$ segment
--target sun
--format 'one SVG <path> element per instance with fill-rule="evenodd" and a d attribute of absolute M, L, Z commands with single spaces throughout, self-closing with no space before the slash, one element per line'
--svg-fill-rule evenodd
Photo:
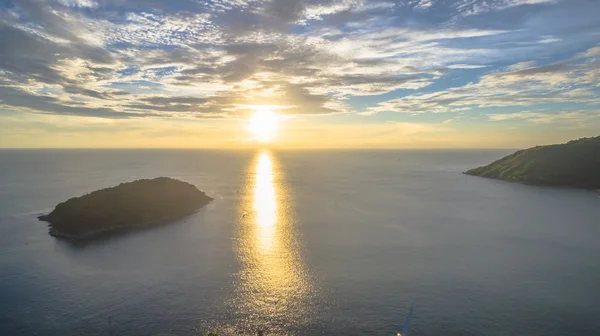
<path fill-rule="evenodd" d="M 249 120 L 248 129 L 252 134 L 257 141 L 264 142 L 270 142 L 274 140 L 277 135 L 279 124 L 279 119 L 278 115 L 274 113 L 271 107 L 265 106 L 261 106 L 256 108 L 256 110 Z"/>

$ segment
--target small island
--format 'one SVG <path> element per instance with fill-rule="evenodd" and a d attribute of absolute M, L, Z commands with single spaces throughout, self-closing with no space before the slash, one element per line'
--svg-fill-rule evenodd
<path fill-rule="evenodd" d="M 114 187 L 98 190 L 80 197 L 72 198 L 57 205 L 51 213 L 38 217 L 40 220 L 50 222 L 49 232 L 51 236 L 74 239 L 89 238 L 110 233 L 139 229 L 162 224 L 190 215 L 213 200 L 193 185 L 182 181 L 166 177 L 159 177 L 152 179 L 144 179 L 126 183 L 122 183 Z"/>
<path fill-rule="evenodd" d="M 589 189 L 600 189 L 600 135 L 599 137 L 579 139 L 563 144 L 540 146 L 518 151 L 488 165 L 469 170 L 464 174 L 527 184 L 543 186 L 569 187 Z"/>

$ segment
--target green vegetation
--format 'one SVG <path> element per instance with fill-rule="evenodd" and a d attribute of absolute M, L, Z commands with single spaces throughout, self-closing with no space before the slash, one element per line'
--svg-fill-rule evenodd
<path fill-rule="evenodd" d="M 103 233 L 140 228 L 160 224 L 189 215 L 210 202 L 211 198 L 191 184 L 167 177 L 158 178 L 138 180 L 133 182 L 123 183 L 115 187 L 98 190 L 83 196 L 70 199 L 57 205 L 55 209 L 48 215 L 40 216 L 39 219 L 50 223 L 50 235 L 71 238 L 81 238 L 88 237 Z"/>
<path fill-rule="evenodd" d="M 558 145 L 540 146 L 516 152 L 488 165 L 469 170 L 465 174 L 535 185 L 551 186 L 572 187 L 591 189 L 600 189 L 600 137 L 585 138 Z"/>

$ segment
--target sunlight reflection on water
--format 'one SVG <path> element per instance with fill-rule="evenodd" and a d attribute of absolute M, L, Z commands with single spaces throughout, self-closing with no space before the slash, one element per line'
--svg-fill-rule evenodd
<path fill-rule="evenodd" d="M 277 193 L 274 178 L 273 166 L 270 155 L 266 152 L 259 154 L 256 166 L 253 199 L 254 197 L 253 206 L 257 231 L 256 234 L 260 243 L 260 252 L 270 252 L 272 245 L 275 226 L 277 223 Z"/>
<path fill-rule="evenodd" d="M 235 328 L 237 333 L 250 333 L 260 329 L 265 331 L 265 334 L 277 334 L 298 328 L 309 321 L 312 286 L 300 256 L 290 205 L 290 199 L 282 180 L 281 174 L 271 153 L 262 150 L 255 159 L 247 186 L 248 193 L 243 205 L 244 209 L 252 208 L 252 213 L 242 217 L 238 239 L 237 250 L 241 265 L 236 292 L 232 303 L 236 318 L 240 322 Z"/>

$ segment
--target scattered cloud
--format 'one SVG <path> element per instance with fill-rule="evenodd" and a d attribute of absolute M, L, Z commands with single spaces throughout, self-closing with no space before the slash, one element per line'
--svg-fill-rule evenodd
<path fill-rule="evenodd" d="M 0 109 L 41 116 L 51 115 L 68 118 L 101 118 L 109 121 L 154 119 L 183 120 L 238 119 L 250 113 L 254 106 L 269 105 L 286 115 L 376 114 L 382 112 L 400 112 L 411 116 L 427 113 L 481 114 L 486 109 L 504 107 L 522 108 L 545 104 L 583 104 L 585 109 L 598 104 L 600 81 L 600 50 L 598 36 L 588 33 L 600 29 L 600 24 L 592 14 L 600 10 L 600 3 L 580 0 L 570 8 L 565 0 L 463 0 L 459 1 L 417 0 L 396 1 L 332 0 L 236 0 L 180 1 L 14 0 L 3 5 L 0 20 Z M 521 118 L 490 114 L 490 120 L 549 120 L 532 113 Z M 446 118 L 447 123 L 457 123 L 464 119 Z"/>
<path fill-rule="evenodd" d="M 600 57 L 600 46 L 596 46 L 596 47 L 591 48 L 584 52 L 585 53 L 580 54 L 580 57 L 587 58 L 596 57 Z"/>
<path fill-rule="evenodd" d="M 589 124 L 592 121 L 596 121 L 600 120 L 600 111 L 571 111 L 569 112 L 543 113 L 541 112 L 525 112 L 505 114 L 493 114 L 489 115 L 489 120 L 495 121 L 524 120 L 539 124 L 557 124 L 555 123 L 571 125 L 575 124 L 580 127 L 593 126 Z"/>
<path fill-rule="evenodd" d="M 538 41 L 538 43 L 542 44 L 546 44 L 560 42 L 562 41 L 562 39 L 553 37 L 544 37 L 544 38 Z"/>
<path fill-rule="evenodd" d="M 432 0 L 419 0 L 414 4 L 414 8 L 422 9 L 426 9 L 432 7 L 434 3 Z"/>
<path fill-rule="evenodd" d="M 536 62 L 534 61 L 529 61 L 525 62 L 521 62 L 514 64 L 511 65 L 507 67 L 506 68 L 507 71 L 512 72 L 524 70 L 528 68 L 533 68 L 536 64 Z"/>
<path fill-rule="evenodd" d="M 427 94 L 410 95 L 403 97 L 382 102 L 368 110 L 370 113 L 382 112 L 424 113 L 429 112 L 457 112 L 466 109 L 473 109 L 495 107 L 523 107 L 544 104 L 600 102 L 600 96 L 590 87 L 596 85 L 600 75 L 600 62 L 581 62 L 576 58 L 565 61 L 536 67 L 534 62 L 522 62 L 506 67 L 505 71 L 493 72 L 482 76 L 479 81 L 459 87 Z"/>
<path fill-rule="evenodd" d="M 456 1 L 455 7 L 459 10 L 465 15 L 477 15 L 488 12 L 508 9 L 514 7 L 529 5 L 537 5 L 554 3 L 560 0 L 489 0 L 485 1 L 471 0 Z"/>
<path fill-rule="evenodd" d="M 65 6 L 71 7 L 90 8 L 94 8 L 98 7 L 98 3 L 94 1 L 90 0 L 58 0 L 59 3 Z"/>
<path fill-rule="evenodd" d="M 484 65 L 478 65 L 460 64 L 451 64 L 453 65 L 448 65 L 447 68 L 452 69 L 476 69 L 485 68 L 488 66 Z"/>
<path fill-rule="evenodd" d="M 87 0 L 67 0 L 53 4 L 34 0 L 16 0 L 13 11 L 17 16 L 4 16 L 0 21 L 0 40 L 5 47 L 0 52 L 0 68 L 6 78 L 4 91 L 8 92 L 1 105 L 46 113 L 114 116 L 161 115 L 165 117 L 234 117 L 252 103 L 280 106 L 283 114 L 327 114 L 353 111 L 345 102 L 349 97 L 379 95 L 398 90 L 419 90 L 432 84 L 452 69 L 475 69 L 483 66 L 458 63 L 489 52 L 484 49 L 463 48 L 451 45 L 465 39 L 484 38 L 507 33 L 503 30 L 468 29 L 452 27 L 441 29 L 414 28 L 391 25 L 384 29 L 371 22 L 371 15 L 381 15 L 395 5 L 389 2 L 332 1 L 325 4 L 291 0 L 249 3 L 241 2 L 217 2 L 197 12 L 159 10 L 129 11 L 119 15 L 104 11 L 98 3 Z M 282 26 L 312 21 L 323 21 L 342 12 L 352 14 L 353 25 L 344 31 L 325 25 L 302 34 L 282 32 Z M 235 15 L 255 17 L 260 23 L 252 31 L 238 32 L 227 13 L 236 9 L 249 9 Z M 95 9 L 94 15 L 86 15 L 80 8 Z M 166 95 L 173 100 L 168 103 L 156 103 Z M 418 6 L 429 7 L 432 2 L 421 2 Z M 155 93 L 144 91 L 142 87 L 152 87 Z"/>

